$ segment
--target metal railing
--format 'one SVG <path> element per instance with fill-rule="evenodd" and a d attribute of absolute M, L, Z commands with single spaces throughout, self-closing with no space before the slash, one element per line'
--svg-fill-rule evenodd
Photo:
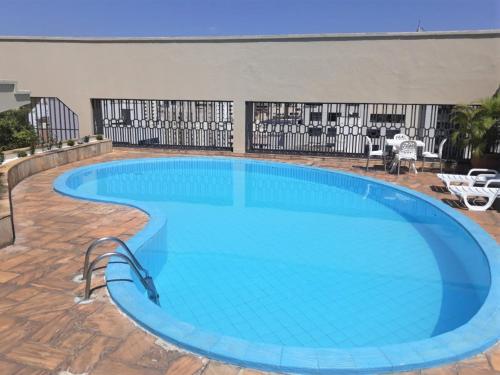
<path fill-rule="evenodd" d="M 233 101 L 183 100 L 149 100 L 127 99 L 92 99 L 94 123 L 94 130 L 96 134 L 102 134 L 113 141 L 113 145 L 126 146 L 157 147 L 179 149 L 233 150 Z"/>
<path fill-rule="evenodd" d="M 84 299 L 87 300 L 90 298 L 92 273 L 101 260 L 108 258 L 117 257 L 125 261 L 131 268 L 147 292 L 149 299 L 159 305 L 159 295 L 157 291 L 152 278 L 142 266 L 129 248 L 123 241 L 116 237 L 103 237 L 93 241 L 87 249 L 85 253 L 84 264 L 82 274 L 82 278 L 85 282 L 85 286 Z M 119 245 L 127 254 L 123 254 L 115 251 L 106 253 L 98 256 L 89 264 L 90 256 L 96 247 L 107 242 L 113 242 Z"/>
<path fill-rule="evenodd" d="M 79 124 L 78 115 L 74 112 L 64 103 L 56 97 L 31 97 L 31 102 L 29 105 L 28 120 L 33 126 L 38 136 L 38 142 L 41 144 L 55 143 L 59 141 L 64 141 L 79 138 Z"/>
<path fill-rule="evenodd" d="M 84 300 L 89 300 L 91 292 L 91 276 L 93 271 L 99 263 L 101 261 L 108 258 L 116 257 L 120 258 L 126 262 L 131 268 L 147 292 L 148 298 L 154 302 L 155 304 L 159 304 L 159 295 L 157 292 L 151 277 L 148 275 L 143 276 L 139 270 L 134 262 L 126 255 L 121 253 L 114 252 L 105 253 L 100 255 L 90 263 L 87 272 L 85 276 L 86 283 L 85 285 Z"/>
<path fill-rule="evenodd" d="M 83 270 L 82 273 L 82 279 L 85 280 L 87 276 L 87 272 L 89 268 L 89 262 L 91 253 L 100 245 L 107 242 L 113 242 L 119 245 L 127 254 L 137 268 L 141 271 L 146 272 L 146 271 L 140 264 L 127 245 L 123 241 L 116 237 L 110 237 L 103 237 L 95 240 L 90 244 L 85 253 Z"/>
<path fill-rule="evenodd" d="M 449 138 L 456 128 L 451 119 L 453 105 L 421 104 L 332 103 L 264 102 L 246 102 L 246 151 L 251 152 L 297 154 L 333 155 L 356 157 L 364 156 L 366 152 L 366 136 L 371 138 L 375 147 L 380 148 L 385 146 L 385 139 L 392 138 L 398 133 L 407 134 L 410 138 L 423 140 L 426 151 L 436 151 L 442 139 Z M 463 160 L 471 158 L 470 151 L 460 149 L 451 142 L 447 142 L 443 151 L 444 159 Z M 490 146 L 489 152 L 500 152 L 500 141 Z"/>

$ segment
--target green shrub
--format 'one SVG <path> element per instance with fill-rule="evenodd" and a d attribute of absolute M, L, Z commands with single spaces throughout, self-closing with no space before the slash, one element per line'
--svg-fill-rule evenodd
<path fill-rule="evenodd" d="M 0 113 L 0 148 L 11 149 L 31 146 L 32 140 L 36 142 L 37 136 L 33 127 L 27 120 L 29 111 L 29 107 L 23 107 L 16 110 L 11 110 Z"/>
<path fill-rule="evenodd" d="M 83 142 L 86 143 L 88 143 L 90 139 L 90 137 L 88 136 L 84 136 L 83 138 Z"/>
<path fill-rule="evenodd" d="M 75 145 L 75 141 L 73 140 L 69 140 L 66 142 L 68 146 L 73 146 Z"/>
<path fill-rule="evenodd" d="M 34 155 L 36 151 L 36 144 L 34 143 L 33 142 L 30 146 L 30 155 Z"/>
<path fill-rule="evenodd" d="M 103 135 L 101 134 L 97 134 L 96 136 L 96 140 L 101 141 L 99 140 L 103 140 Z"/>
<path fill-rule="evenodd" d="M 36 144 L 37 138 L 36 132 L 25 129 L 15 133 L 13 137 L 13 148 L 19 148 L 31 146 L 32 144 Z"/>
<path fill-rule="evenodd" d="M 15 130 L 11 123 L 5 120 L 0 119 L 0 146 L 3 146 L 8 149 L 12 147 Z"/>
<path fill-rule="evenodd" d="M 26 157 L 27 155 L 28 154 L 24 151 L 21 151 L 17 153 L 17 157 L 20 158 Z"/>
<path fill-rule="evenodd" d="M 0 165 L 4 162 L 5 158 L 4 153 L 2 152 L 0 152 Z"/>

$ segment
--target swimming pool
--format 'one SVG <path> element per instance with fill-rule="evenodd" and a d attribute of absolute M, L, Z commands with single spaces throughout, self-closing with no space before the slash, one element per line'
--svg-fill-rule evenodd
<path fill-rule="evenodd" d="M 160 307 L 149 301 L 139 283 L 123 281 L 134 278 L 126 266 L 112 263 L 107 270 L 108 287 L 113 300 L 137 322 L 155 334 L 195 352 L 241 365 L 273 370 L 307 373 L 330 372 L 377 372 L 424 367 L 458 359 L 485 349 L 498 339 L 500 328 L 499 256 L 497 243 L 477 225 L 447 206 L 422 194 L 372 179 L 316 168 L 244 159 L 190 158 L 139 159 L 98 164 L 76 169 L 59 176 L 54 185 L 57 191 L 78 198 L 131 205 L 149 213 L 149 224 L 128 242 L 139 260 L 152 276 L 160 295 Z"/>

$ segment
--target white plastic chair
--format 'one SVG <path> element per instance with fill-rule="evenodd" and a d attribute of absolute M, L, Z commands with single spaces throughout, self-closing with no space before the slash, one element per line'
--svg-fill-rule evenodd
<path fill-rule="evenodd" d="M 398 176 L 400 173 L 400 169 L 401 163 L 405 160 L 409 162 L 409 167 L 411 170 L 412 166 L 416 174 L 417 172 L 416 168 L 415 163 L 417 159 L 417 143 L 414 141 L 405 141 L 401 143 L 397 157 L 398 159 Z"/>
<path fill-rule="evenodd" d="M 394 140 L 399 141 L 407 141 L 409 140 L 409 136 L 406 135 L 402 133 L 401 133 L 394 135 Z"/>
<path fill-rule="evenodd" d="M 386 153 L 384 148 L 383 148 L 379 150 L 373 150 L 373 144 L 371 139 L 367 135 L 366 139 L 366 143 L 368 146 L 368 150 L 366 167 L 366 171 L 368 171 L 370 159 L 373 157 L 381 157 L 383 161 L 384 167 L 384 172 L 386 169 Z"/>
<path fill-rule="evenodd" d="M 446 186 L 449 190 L 450 186 L 463 185 L 469 186 L 480 185 L 478 184 L 484 185 L 488 180 L 495 179 L 500 179 L 500 174 L 498 171 L 490 169 L 472 168 L 466 175 L 456 174 L 437 174 L 437 176 Z"/>
<path fill-rule="evenodd" d="M 484 187 L 470 186 L 458 185 L 450 186 L 449 190 L 453 194 L 461 198 L 464 203 L 469 210 L 474 211 L 485 211 L 492 206 L 495 201 L 500 195 L 500 187 L 490 187 L 491 184 L 495 184 L 500 185 L 500 179 L 492 179 L 487 181 Z M 476 205 L 474 199 L 472 204 L 469 200 L 471 198 L 476 198 L 481 197 L 487 199 L 486 203 L 482 205 Z"/>
<path fill-rule="evenodd" d="M 442 162 L 442 158 L 444 145 L 447 141 L 447 137 L 440 142 L 438 149 L 438 153 L 433 153 L 429 151 L 424 151 L 422 154 L 422 166 L 421 170 L 423 173 L 424 169 L 425 159 L 439 159 L 440 167 L 440 173 L 442 173 L 443 169 Z"/>

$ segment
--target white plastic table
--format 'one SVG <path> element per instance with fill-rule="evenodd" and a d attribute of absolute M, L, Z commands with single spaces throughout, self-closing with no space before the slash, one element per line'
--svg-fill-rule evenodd
<path fill-rule="evenodd" d="M 406 141 L 404 140 L 386 139 L 386 144 L 390 146 L 392 146 L 395 151 L 398 150 L 402 142 Z M 422 148 L 426 145 L 425 144 L 423 141 L 419 140 L 408 140 L 416 142 L 417 146 Z"/>
<path fill-rule="evenodd" d="M 396 154 L 394 159 L 391 163 L 390 169 L 390 173 L 394 173 L 399 163 L 399 158 L 397 154 L 398 149 L 399 150 L 401 143 L 407 141 L 405 140 L 386 139 L 386 145 L 393 146 L 393 151 L 397 153 Z M 408 140 L 417 143 L 417 147 L 423 148 L 425 145 L 424 141 L 419 140 Z M 412 163 L 411 164 L 411 169 L 413 169 L 416 174 L 418 173 L 414 162 Z"/>

